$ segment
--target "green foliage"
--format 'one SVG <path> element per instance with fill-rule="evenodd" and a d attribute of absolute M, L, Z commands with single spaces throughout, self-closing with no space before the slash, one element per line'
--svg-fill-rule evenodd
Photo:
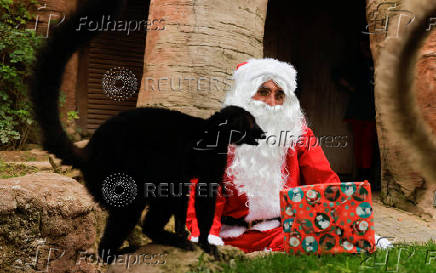
<path fill-rule="evenodd" d="M 79 119 L 78 111 L 68 111 L 67 113 L 67 117 L 68 121 L 71 121 L 75 119 Z"/>
<path fill-rule="evenodd" d="M 0 179 L 4 179 L 23 176 L 30 173 L 38 172 L 38 171 L 37 167 L 27 166 L 23 164 L 13 164 L 5 163 L 0 160 Z"/>
<path fill-rule="evenodd" d="M 33 121 L 31 115 L 31 105 L 27 96 L 27 87 L 28 81 L 31 75 L 31 69 L 35 56 L 35 50 L 40 44 L 42 39 L 38 38 L 35 32 L 30 30 L 26 30 L 26 24 L 35 19 L 31 12 L 36 9 L 38 1 L 32 0 L 16 1 L 10 0 L 0 0 L 0 108 L 0 148 L 20 148 L 26 141 Z"/>
<path fill-rule="evenodd" d="M 59 107 L 63 107 L 65 105 L 66 101 L 66 96 L 65 92 L 64 92 L 61 90 L 60 89 L 59 96 Z"/>
<path fill-rule="evenodd" d="M 208 264 L 205 258 L 205 253 L 201 253 L 198 259 L 198 263 L 193 270 L 194 271 L 189 271 L 189 273 L 209 273 L 213 272 L 208 266 Z"/>
<path fill-rule="evenodd" d="M 239 260 L 232 264 L 223 264 L 223 268 L 222 272 L 254 273 L 259 272 L 266 273 L 271 272 L 275 273 L 286 272 L 322 273 L 327 272 L 349 273 L 360 272 L 364 273 L 381 272 L 398 272 L 431 273 L 436 272 L 436 245 L 434 241 L 429 241 L 424 244 L 400 244 L 391 249 L 385 250 L 378 249 L 375 253 L 369 254 L 365 253 L 355 254 L 329 254 L 317 256 L 315 255 L 298 255 L 277 253 L 256 258 Z M 199 270 L 195 272 L 206 272 L 208 271 Z"/>

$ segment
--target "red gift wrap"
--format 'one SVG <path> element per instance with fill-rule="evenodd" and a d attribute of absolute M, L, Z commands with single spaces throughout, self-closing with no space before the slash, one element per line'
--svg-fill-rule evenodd
<path fill-rule="evenodd" d="M 327 253 L 350 253 L 367 252 L 371 253 L 376 250 L 373 212 L 370 183 L 366 180 L 362 182 L 348 182 L 324 184 L 306 185 L 282 190 L 280 194 L 282 226 L 285 233 L 284 238 L 284 248 L 287 253 L 314 253 L 318 254 Z"/>

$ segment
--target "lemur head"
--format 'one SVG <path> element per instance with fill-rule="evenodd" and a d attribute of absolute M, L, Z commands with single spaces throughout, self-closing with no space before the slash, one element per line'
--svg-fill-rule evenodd
<path fill-rule="evenodd" d="M 226 106 L 221 111 L 217 112 L 207 120 L 206 130 L 204 131 L 204 135 L 200 142 L 203 142 L 199 146 L 204 149 L 211 150 L 221 150 L 227 152 L 227 146 L 230 144 L 237 145 L 241 145 L 245 144 L 250 145 L 258 145 L 257 139 L 266 139 L 265 132 L 259 127 L 254 118 L 249 112 L 238 106 Z"/>

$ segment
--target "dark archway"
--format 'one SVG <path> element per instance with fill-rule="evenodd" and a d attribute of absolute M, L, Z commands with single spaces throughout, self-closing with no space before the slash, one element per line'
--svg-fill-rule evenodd
<path fill-rule="evenodd" d="M 121 23 L 117 23 L 116 27 L 108 19 L 102 24 L 109 31 L 105 31 L 91 42 L 89 46 L 80 52 L 79 63 L 77 101 L 79 112 L 79 125 L 86 133 L 91 133 L 103 123 L 107 119 L 121 111 L 131 109 L 136 107 L 137 96 L 140 86 L 143 73 L 146 35 L 146 27 L 150 27 L 147 23 L 149 11 L 150 0 L 128 0 L 126 9 L 122 15 L 117 21 L 127 22 L 127 24 Z M 118 101 L 108 96 L 103 92 L 102 83 L 104 75 L 113 68 L 116 72 L 122 71 L 133 73 L 133 78 L 136 78 L 137 84 L 136 94 L 123 101 Z M 130 29 L 137 29 L 131 32 L 128 25 L 132 21 Z M 120 81 L 115 84 L 123 84 Z"/>
<path fill-rule="evenodd" d="M 362 56 L 361 43 L 369 51 L 369 36 L 362 33 L 367 25 L 365 16 L 366 12 L 365 1 L 269 1 L 265 26 L 264 45 L 264 56 L 276 58 L 293 64 L 297 70 L 298 83 L 297 94 L 312 128 L 319 140 L 334 170 L 346 181 L 358 179 L 355 156 L 353 156 L 353 135 L 350 124 L 344 121 L 346 112 L 350 110 L 349 104 L 352 92 L 340 84 L 341 78 L 345 78 L 353 86 L 359 86 L 359 74 L 362 70 Z M 378 148 L 375 142 L 374 158 L 372 168 L 377 175 L 373 175 L 372 180 L 377 180 L 379 185 L 379 171 Z M 373 99 L 366 108 L 374 108 Z"/>

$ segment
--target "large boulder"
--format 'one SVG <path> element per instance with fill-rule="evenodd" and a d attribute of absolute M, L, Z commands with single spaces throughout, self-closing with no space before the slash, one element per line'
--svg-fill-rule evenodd
<path fill-rule="evenodd" d="M 72 179 L 55 173 L 35 173 L 21 177 L 8 179 L 0 179 L 0 272 L 34 272 L 38 271 L 59 272 L 96 272 L 98 265 L 91 263 L 81 263 L 79 258 L 87 253 L 95 253 L 96 241 L 100 237 L 105 221 L 105 213 L 92 199 L 83 185 Z"/>
<path fill-rule="evenodd" d="M 417 126 L 415 122 L 404 123 L 401 114 L 392 112 L 395 99 L 388 91 L 392 87 L 398 76 L 391 73 L 396 65 L 399 44 L 405 41 L 408 32 L 413 28 L 419 27 L 416 22 L 420 19 L 418 6 L 423 5 L 424 1 L 398 0 L 388 2 L 380 0 L 367 0 L 367 14 L 371 43 L 372 54 L 374 58 L 376 83 L 375 88 L 375 97 L 378 141 L 380 147 L 382 183 L 381 198 L 384 203 L 416 214 L 426 218 L 436 218 L 436 211 L 432 206 L 436 184 L 432 179 L 424 179 L 423 167 L 416 168 L 418 155 L 424 153 L 420 150 L 430 150 L 419 147 L 405 144 L 405 138 L 412 139 L 410 135 L 404 137 L 394 133 L 392 124 L 407 124 L 411 126 Z M 435 80 L 431 73 L 434 69 L 434 33 L 434 29 L 431 34 L 417 54 L 416 82 L 417 86 L 416 91 L 417 105 L 410 99 L 409 109 L 416 107 L 422 112 L 425 121 L 434 129 L 435 124 L 434 115 L 434 86 Z M 395 90 L 404 96 L 405 90 Z M 434 4 L 427 6 L 434 9 Z M 383 25 L 385 21 L 388 25 Z"/>

